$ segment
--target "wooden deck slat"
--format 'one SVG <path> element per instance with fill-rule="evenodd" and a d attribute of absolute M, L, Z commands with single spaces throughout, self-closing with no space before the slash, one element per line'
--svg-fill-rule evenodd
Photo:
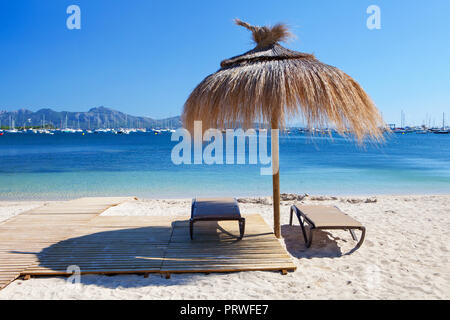
<path fill-rule="evenodd" d="M 295 266 L 290 257 L 275 237 L 271 229 L 260 215 L 248 215 L 246 219 L 246 230 L 244 238 L 238 242 L 236 238 L 239 234 L 239 230 L 237 221 L 207 222 L 196 223 L 194 229 L 194 241 L 190 241 L 188 229 L 189 225 L 187 220 L 174 222 L 173 233 L 161 270 L 163 272 L 222 272 L 252 270 L 278 270 L 285 269 L 294 270 Z"/>
<path fill-rule="evenodd" d="M 250 271 L 257 270 L 296 270 L 290 256 L 275 237 L 271 229 L 259 215 L 246 215 L 246 233 L 241 241 L 236 240 L 239 232 L 237 223 L 233 221 L 213 222 L 203 222 L 195 225 L 193 242 L 189 237 L 188 216 L 166 217 L 155 217 L 99 216 L 100 212 L 120 201 L 105 198 L 104 205 L 99 198 L 92 200 L 87 198 L 63 203 L 57 203 L 56 207 L 48 206 L 37 209 L 15 217 L 0 225 L 0 289 L 21 275 L 68 275 L 67 267 L 71 265 L 79 266 L 82 274 L 153 273 L 216 272 Z M 87 202 L 84 207 L 81 202 Z M 81 213 L 76 214 L 78 208 Z"/>
<path fill-rule="evenodd" d="M 62 202 L 57 202 L 42 206 L 18 215 L 0 223 L 0 242 L 1 246 L 0 259 L 1 263 L 0 270 L 0 278 L 8 277 L 9 281 L 0 281 L 0 289 L 7 285 L 16 278 L 28 267 L 36 265 L 40 262 L 39 254 L 46 248 L 71 236 L 78 229 L 110 207 L 117 205 L 125 201 L 129 201 L 136 198 L 130 197 L 122 197 L 118 198 L 85 198 Z M 17 270 L 12 272 L 14 266 Z"/>

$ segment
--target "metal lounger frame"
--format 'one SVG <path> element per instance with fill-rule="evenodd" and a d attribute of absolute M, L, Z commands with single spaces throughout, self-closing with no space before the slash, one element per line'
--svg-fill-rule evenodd
<path fill-rule="evenodd" d="M 316 227 L 312 221 L 304 214 L 301 211 L 297 206 L 293 205 L 290 209 L 290 224 L 292 227 L 293 219 L 293 213 L 295 212 L 298 218 L 302 231 L 306 246 L 308 248 L 310 247 L 312 242 L 313 236 L 313 230 L 338 230 L 336 229 L 345 230 L 349 230 L 349 231 L 354 241 L 358 240 L 354 231 L 355 229 L 360 230 L 362 233 L 359 241 L 355 247 L 352 251 L 358 249 L 362 244 L 365 238 L 366 229 L 364 226 L 358 227 L 347 227 L 343 226 L 329 227 Z M 308 238 L 304 223 L 306 222 L 309 227 L 309 236 Z"/>

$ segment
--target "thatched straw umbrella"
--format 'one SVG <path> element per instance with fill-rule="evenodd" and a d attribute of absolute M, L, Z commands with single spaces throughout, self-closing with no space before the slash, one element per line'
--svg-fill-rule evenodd
<path fill-rule="evenodd" d="M 294 51 L 285 48 L 278 43 L 286 40 L 292 35 L 284 24 L 278 24 L 272 27 L 253 26 L 236 19 L 235 23 L 251 31 L 257 47 L 245 53 L 221 62 L 221 69 L 204 79 L 193 91 L 185 103 L 182 117 L 185 128 L 192 130 L 194 121 L 202 121 L 203 128 L 214 128 L 223 129 L 238 125 L 249 129 L 255 121 L 268 124 L 272 129 L 273 199 L 274 217 L 274 231 L 276 236 L 280 238 L 280 198 L 278 160 L 278 129 L 283 127 L 288 118 L 302 117 L 309 127 L 332 126 L 342 133 L 349 129 L 360 143 L 366 136 L 378 140 L 382 138 L 382 119 L 379 112 L 369 97 L 355 80 L 337 68 L 320 62 L 313 55 Z"/>

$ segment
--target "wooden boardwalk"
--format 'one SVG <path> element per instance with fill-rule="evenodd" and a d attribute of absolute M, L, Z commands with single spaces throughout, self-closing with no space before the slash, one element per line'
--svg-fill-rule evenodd
<path fill-rule="evenodd" d="M 39 265 L 39 255 L 44 249 L 70 237 L 75 234 L 90 220 L 96 217 L 107 209 L 121 203 L 135 198 L 82 198 L 76 200 L 52 203 L 21 214 L 1 223 L 0 224 L 0 289 L 4 287 L 19 276 L 24 270 L 33 265 Z"/>
<path fill-rule="evenodd" d="M 85 198 L 39 208 L 15 217 L 0 225 L 0 289 L 20 276 L 59 275 L 70 275 L 68 267 L 74 265 L 80 268 L 81 274 L 162 273 L 168 276 L 172 273 L 197 272 L 225 272 L 259 270 L 270 270 L 291 271 L 296 269 L 291 258 L 275 237 L 271 229 L 259 215 L 247 215 L 246 232 L 243 240 L 238 241 L 238 225 L 236 221 L 210 222 L 200 222 L 195 225 L 194 241 L 189 240 L 188 216 L 169 217 L 117 216 L 98 216 L 102 212 L 111 206 L 133 198 Z"/>
<path fill-rule="evenodd" d="M 146 273 L 159 272 L 164 258 L 164 254 L 167 249 L 171 234 L 171 225 L 173 218 L 157 217 L 104 216 L 100 216 L 91 220 L 77 231 L 71 238 L 54 244 L 43 250 L 39 255 L 39 263 L 24 270 L 21 275 L 66 275 L 68 266 L 75 265 L 79 267 L 82 274 L 97 273 L 105 274 L 128 273 Z"/>

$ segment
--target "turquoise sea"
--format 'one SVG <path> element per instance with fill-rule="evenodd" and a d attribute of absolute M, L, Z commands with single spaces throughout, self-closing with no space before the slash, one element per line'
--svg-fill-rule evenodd
<path fill-rule="evenodd" d="M 66 199 L 84 196 L 121 196 L 132 195 L 144 198 L 188 198 L 196 196 L 264 196 L 272 194 L 271 176 L 260 176 L 260 165 L 174 165 L 171 160 L 171 151 L 176 142 L 170 141 L 171 134 L 133 133 L 126 135 L 117 135 L 109 133 L 91 134 L 72 133 L 38 134 L 5 134 L 0 137 L 0 199 L 7 200 L 40 199 Z M 421 134 L 387 135 L 385 143 L 378 145 L 371 144 L 361 147 L 343 137 L 313 136 L 298 133 L 280 136 L 280 175 L 282 192 L 335 195 L 416 194 L 450 194 L 450 135 Z"/>

